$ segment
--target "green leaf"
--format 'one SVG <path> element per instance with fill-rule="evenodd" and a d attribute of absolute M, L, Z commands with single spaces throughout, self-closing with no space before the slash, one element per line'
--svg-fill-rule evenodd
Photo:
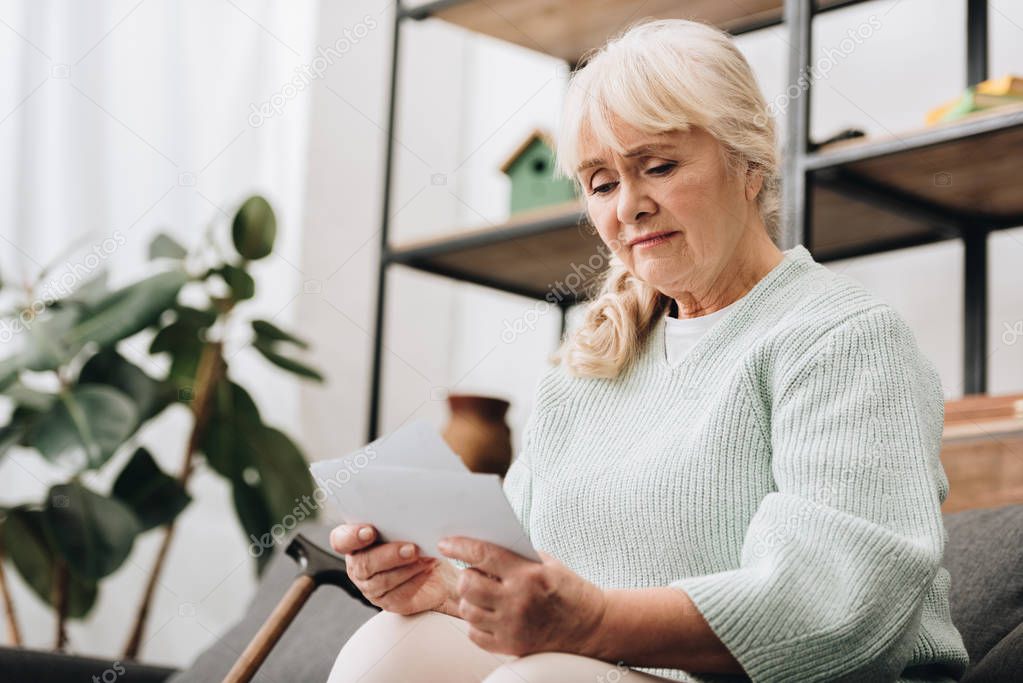
<path fill-rule="evenodd" d="M 62 395 L 60 399 L 33 427 L 26 444 L 39 450 L 42 455 L 53 462 L 64 460 L 70 462 L 76 469 L 101 467 L 135 430 L 139 414 L 133 402 L 122 392 L 111 387 L 95 384 L 80 384 Z"/>
<path fill-rule="evenodd" d="M 178 391 L 171 383 L 158 381 L 119 354 L 115 349 L 109 347 L 92 356 L 82 369 L 78 380 L 80 384 L 92 383 L 110 386 L 121 391 L 135 402 L 140 423 L 155 416 L 175 400 Z"/>
<path fill-rule="evenodd" d="M 199 330 L 181 322 L 175 322 L 160 330 L 154 338 L 149 349 L 151 354 L 166 352 L 171 355 L 172 363 L 167 380 L 178 386 L 190 386 L 194 383 L 203 346 L 203 342 L 199 336 Z"/>
<path fill-rule="evenodd" d="M 140 522 L 128 506 L 116 499 L 98 495 L 77 482 L 51 487 L 45 512 L 46 518 L 53 536 L 54 544 L 74 574 L 81 578 L 94 581 L 103 578 L 118 569 L 129 555 L 136 537 L 141 531 Z"/>
<path fill-rule="evenodd" d="M 28 426 L 15 424 L 12 419 L 12 422 L 0 428 L 0 459 L 14 446 L 18 444 L 22 439 Z"/>
<path fill-rule="evenodd" d="M 246 443 L 251 455 L 251 465 L 258 473 L 258 486 L 276 523 L 292 512 L 303 495 L 311 496 L 313 492 L 313 482 L 306 461 L 298 447 L 282 431 L 266 426 L 259 432 L 247 432 Z"/>
<path fill-rule="evenodd" d="M 19 365 L 15 359 L 9 357 L 0 361 L 0 391 L 4 390 L 9 386 L 18 380 L 19 374 Z"/>
<path fill-rule="evenodd" d="M 187 254 L 187 250 L 179 243 L 165 233 L 159 233 L 150 243 L 148 256 L 150 260 L 165 258 L 180 260 L 184 258 Z"/>
<path fill-rule="evenodd" d="M 313 484 L 306 461 L 295 444 L 280 431 L 263 425 L 256 405 L 244 388 L 228 380 L 219 383 L 212 405 L 212 412 L 200 447 L 211 467 L 231 482 L 236 513 L 246 534 L 263 535 L 275 524 L 283 523 L 284 517 L 290 514 L 312 517 L 316 510 L 302 505 L 301 496 L 312 496 Z M 271 554 L 263 552 L 258 559 L 258 567 L 261 572 Z"/>
<path fill-rule="evenodd" d="M 244 446 L 245 434 L 262 431 L 262 424 L 258 409 L 251 397 L 242 387 L 226 379 L 218 382 L 211 406 L 211 414 L 202 438 L 201 449 L 211 467 L 221 475 L 231 480 L 235 479 L 249 462 L 250 455 Z"/>
<path fill-rule="evenodd" d="M 163 472 L 156 463 L 151 454 L 144 448 L 139 448 L 118 476 L 113 486 L 112 495 L 132 509 L 139 520 L 144 531 L 169 523 L 187 506 L 192 499 L 179 481 Z"/>
<path fill-rule="evenodd" d="M 262 535 L 289 514 L 314 515 L 315 511 L 305 506 L 299 514 L 294 511 L 301 505 L 301 495 L 312 495 L 313 485 L 306 461 L 294 443 L 278 430 L 263 425 L 256 406 L 247 392 L 237 384 L 224 379 L 219 385 L 201 448 L 210 466 L 231 482 L 236 513 L 246 534 Z M 258 558 L 258 568 L 261 572 L 272 553 L 262 553 Z"/>
<path fill-rule="evenodd" d="M 290 342 L 305 350 L 309 347 L 307 342 L 281 329 L 269 322 L 264 320 L 253 320 L 251 324 L 256 336 L 261 340 L 268 342 Z"/>
<path fill-rule="evenodd" d="M 242 480 L 235 480 L 232 486 L 232 498 L 237 517 L 247 538 L 253 537 L 258 538 L 267 532 L 275 523 L 258 487 L 250 486 Z M 263 547 L 263 551 L 256 556 L 257 574 L 261 575 L 272 558 L 273 553 Z"/>
<path fill-rule="evenodd" d="M 53 370 L 69 361 L 81 348 L 81 344 L 73 344 L 68 341 L 68 333 L 78 318 L 78 311 L 72 308 L 47 309 L 37 316 L 24 316 L 14 317 L 9 324 L 12 338 L 17 338 L 20 344 L 18 351 L 0 361 L 0 390 L 6 389 L 17 380 L 21 370 L 29 370 L 42 372 Z"/>
<path fill-rule="evenodd" d="M 172 362 L 168 379 L 176 385 L 183 388 L 191 388 L 195 382 L 203 346 L 200 342 L 195 344 L 185 344 L 176 349 L 172 354 Z"/>
<path fill-rule="evenodd" d="M 30 407 L 23 405 L 18 405 L 12 413 L 9 423 L 0 428 L 0 458 L 6 454 L 9 449 L 16 445 L 26 445 L 28 435 L 33 427 L 39 420 L 42 413 Z"/>
<path fill-rule="evenodd" d="M 77 324 L 71 332 L 71 340 L 78 343 L 95 342 L 101 347 L 109 346 L 120 340 L 131 336 L 151 325 L 157 324 L 162 313 L 175 303 L 178 293 L 187 280 L 186 274 L 180 270 L 172 270 L 157 274 L 109 294 Z"/>
<path fill-rule="evenodd" d="M 107 285 L 108 274 L 106 270 L 101 270 L 92 278 L 84 282 L 73 291 L 70 296 L 57 303 L 74 303 L 90 308 L 96 305 L 106 297 L 109 293 L 109 289 Z"/>
<path fill-rule="evenodd" d="M 167 352 L 171 355 L 172 363 L 168 379 L 179 387 L 191 387 L 194 383 L 199 361 L 205 341 L 203 331 L 213 325 L 217 317 L 215 312 L 180 306 L 174 308 L 176 320 L 160 330 L 151 343 L 149 350 L 151 354 Z"/>
<path fill-rule="evenodd" d="M 276 221 L 272 208 L 264 198 L 259 196 L 252 196 L 243 203 L 234 218 L 232 228 L 232 237 L 235 248 L 242 257 L 251 260 L 257 260 L 265 257 L 271 253 L 276 235 Z"/>
<path fill-rule="evenodd" d="M 21 506 L 9 510 L 4 524 L 5 550 L 19 572 L 33 590 L 45 603 L 49 604 L 53 585 L 53 550 L 44 531 L 45 520 L 42 512 Z"/>
<path fill-rule="evenodd" d="M 20 382 L 16 382 L 7 388 L 4 392 L 6 396 L 12 400 L 18 405 L 33 411 L 44 412 L 48 410 L 58 398 L 57 394 L 41 392 L 31 389 Z"/>
<path fill-rule="evenodd" d="M 52 539 L 53 535 L 48 528 L 47 517 L 43 511 L 31 509 L 25 506 L 19 506 L 8 511 L 3 527 L 5 549 L 17 570 L 36 594 L 44 603 L 52 606 L 54 575 L 54 565 L 58 553 Z M 85 580 L 69 571 L 68 594 L 68 617 L 81 618 L 88 614 L 95 602 L 98 590 L 96 582 Z"/>
<path fill-rule="evenodd" d="M 320 382 L 324 381 L 324 377 L 319 372 L 300 362 L 282 355 L 278 353 L 270 347 L 268 343 L 262 341 L 257 338 L 253 345 L 267 360 L 281 368 L 301 376 L 315 380 Z"/>
<path fill-rule="evenodd" d="M 149 354 L 156 354 L 165 352 L 173 355 L 183 347 L 201 347 L 203 342 L 199 335 L 199 329 L 180 321 L 175 321 L 160 329 L 151 341 L 149 349 Z"/>
<path fill-rule="evenodd" d="M 216 311 L 195 309 L 196 308 L 178 305 L 173 308 L 177 321 L 197 329 L 205 329 L 211 327 L 216 321 L 218 315 Z"/>
<path fill-rule="evenodd" d="M 243 269 L 233 265 L 227 264 L 214 271 L 221 276 L 232 291 L 232 298 L 236 301 L 251 299 L 255 293 L 255 282 L 249 273 Z"/>
<path fill-rule="evenodd" d="M 253 430 L 245 433 L 243 443 L 250 461 L 233 481 L 233 499 L 237 515 L 247 535 L 259 537 L 269 532 L 274 525 L 284 524 L 285 517 L 292 516 L 298 521 L 315 516 L 315 509 L 302 504 L 302 496 L 312 496 L 313 483 L 305 460 L 296 445 L 281 432 L 268 426 L 260 430 Z M 257 558 L 257 569 L 261 574 L 272 554 L 264 551 Z"/>

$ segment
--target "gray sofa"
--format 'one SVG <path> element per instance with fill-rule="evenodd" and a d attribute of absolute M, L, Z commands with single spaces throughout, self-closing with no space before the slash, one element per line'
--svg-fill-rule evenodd
<path fill-rule="evenodd" d="M 944 563 L 951 575 L 950 609 L 953 619 L 963 636 L 971 661 L 962 683 L 1017 683 L 1023 680 L 1023 504 L 995 509 L 962 512 L 945 516 L 949 536 Z M 352 599 L 341 590 L 330 586 L 319 589 L 273 650 L 254 680 L 264 683 L 291 681 L 324 682 L 339 648 L 375 611 Z M 217 641 L 198 656 L 188 669 L 176 672 L 154 666 L 132 671 L 129 680 L 138 682 L 205 683 L 220 681 L 296 575 L 295 562 L 280 552 L 267 568 L 257 593 L 243 618 Z M 0 679 L 15 681 L 50 681 L 87 680 L 110 666 L 109 662 L 0 648 Z M 326 548 L 329 527 L 309 523 L 298 530 Z"/>

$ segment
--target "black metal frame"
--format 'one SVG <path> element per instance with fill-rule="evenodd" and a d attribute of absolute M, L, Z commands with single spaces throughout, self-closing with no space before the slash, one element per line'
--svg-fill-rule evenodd
<path fill-rule="evenodd" d="M 1007 125 L 1005 121 L 986 119 L 965 122 L 954 131 L 940 128 L 912 136 L 911 140 L 881 141 L 823 154 L 810 150 L 809 130 L 812 82 L 808 81 L 806 91 L 792 100 L 786 116 L 786 148 L 783 161 L 783 247 L 788 248 L 802 242 L 812 251 L 810 222 L 812 193 L 808 191 L 811 175 L 814 183 L 855 197 L 884 210 L 914 219 L 932 227 L 930 232 L 873 245 L 870 249 L 829 254 L 830 260 L 925 244 L 945 239 L 964 240 L 964 393 L 983 393 L 987 384 L 987 236 L 991 231 L 1023 224 L 1023 216 L 1009 218 L 957 214 L 842 169 L 843 164 L 988 132 Z M 545 293 L 510 287 L 496 281 L 432 264 L 431 256 L 468 247 L 499 243 L 511 238 L 560 229 L 577 216 L 550 218 L 410 249 L 393 250 L 389 238 L 400 34 L 403 20 L 423 20 L 453 6 L 474 0 L 438 0 L 409 9 L 398 0 L 393 25 L 383 204 L 381 222 L 367 441 L 378 438 L 379 428 L 387 267 L 398 264 L 532 298 L 543 298 Z M 841 0 L 819 7 L 816 0 L 784 0 L 782 17 L 747 23 L 730 31 L 735 35 L 781 24 L 787 25 L 791 50 L 788 56 L 788 83 L 797 83 L 801 74 L 811 65 L 813 19 L 817 14 L 858 4 L 868 0 Z M 967 0 L 967 86 L 988 78 L 988 9 L 986 0 Z M 565 330 L 568 302 L 561 306 L 561 335 Z"/>
<path fill-rule="evenodd" d="M 813 237 L 808 225 L 812 214 L 808 189 L 811 173 L 815 173 L 814 182 L 848 194 L 888 212 L 910 217 L 932 227 L 932 234 L 898 239 L 884 245 L 885 249 L 903 248 L 945 239 L 961 239 L 964 246 L 964 273 L 963 366 L 965 394 L 985 393 L 987 385 L 987 337 L 988 273 L 987 236 L 991 231 L 1023 225 L 1023 216 L 1006 218 L 953 212 L 856 175 L 840 166 L 854 161 L 879 157 L 911 148 L 919 148 L 985 133 L 1006 126 L 1005 120 L 991 119 L 964 122 L 953 131 L 939 128 L 912 136 L 911 140 L 893 140 L 850 147 L 846 150 L 822 154 L 808 152 L 811 91 L 810 86 L 794 103 L 787 121 L 788 140 L 798 141 L 797 145 L 789 144 L 785 183 L 786 233 L 787 245 L 799 234 L 809 241 Z M 812 51 L 812 21 L 816 12 L 814 0 L 785 0 L 785 18 L 793 50 L 789 64 L 789 83 L 795 83 L 803 70 L 809 68 Z M 987 0 L 966 0 L 967 87 L 988 78 L 989 29 Z M 852 250 L 837 256 L 845 258 L 878 252 L 877 244 L 866 250 Z"/>

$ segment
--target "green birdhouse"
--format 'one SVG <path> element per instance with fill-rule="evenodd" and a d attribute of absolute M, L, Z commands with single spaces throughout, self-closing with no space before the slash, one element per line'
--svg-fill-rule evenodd
<path fill-rule="evenodd" d="M 566 178 L 554 179 L 554 151 L 553 140 L 549 134 L 540 129 L 535 129 L 502 164 L 501 169 L 511 180 L 511 192 L 510 213 L 514 214 L 523 211 L 570 201 L 577 197 L 574 182 Z"/>

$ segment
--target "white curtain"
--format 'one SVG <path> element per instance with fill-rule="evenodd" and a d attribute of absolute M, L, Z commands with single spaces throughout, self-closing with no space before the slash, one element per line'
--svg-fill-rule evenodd
<path fill-rule="evenodd" d="M 145 275 L 147 243 L 162 230 L 191 245 L 211 222 L 227 223 L 238 203 L 252 192 L 268 197 L 278 216 L 278 241 L 274 256 L 255 266 L 259 298 L 245 305 L 251 314 L 288 323 L 303 280 L 299 267 L 309 104 L 308 91 L 294 86 L 296 75 L 313 60 L 318 3 L 257 0 L 196 0 L 0 1 L 0 277 L 6 283 L 34 280 L 47 264 L 52 269 L 41 285 L 72 288 L 103 266 L 117 285 Z M 153 607 L 143 659 L 183 666 L 242 612 L 253 586 L 252 563 L 233 513 L 228 488 L 218 478 L 200 471 L 190 487 L 196 500 L 183 516 Z M 152 533 L 139 542 L 127 564 L 101 585 L 100 600 L 87 622 L 70 624 L 73 651 L 118 656 L 122 650 L 159 538 Z M 232 359 L 232 372 L 251 390 L 269 422 L 300 439 L 296 382 L 244 350 Z M 27 451 L 13 451 L 0 464 L 0 506 L 42 499 L 48 486 L 67 477 Z M 189 415 L 174 407 L 141 436 L 166 471 L 180 469 Z M 52 646 L 53 617 L 7 566 L 27 646 Z M 19 340 L 4 336 L 0 358 Z M 143 348 L 121 350 L 141 363 Z M 92 478 L 89 482 L 102 491 L 110 482 Z"/>

